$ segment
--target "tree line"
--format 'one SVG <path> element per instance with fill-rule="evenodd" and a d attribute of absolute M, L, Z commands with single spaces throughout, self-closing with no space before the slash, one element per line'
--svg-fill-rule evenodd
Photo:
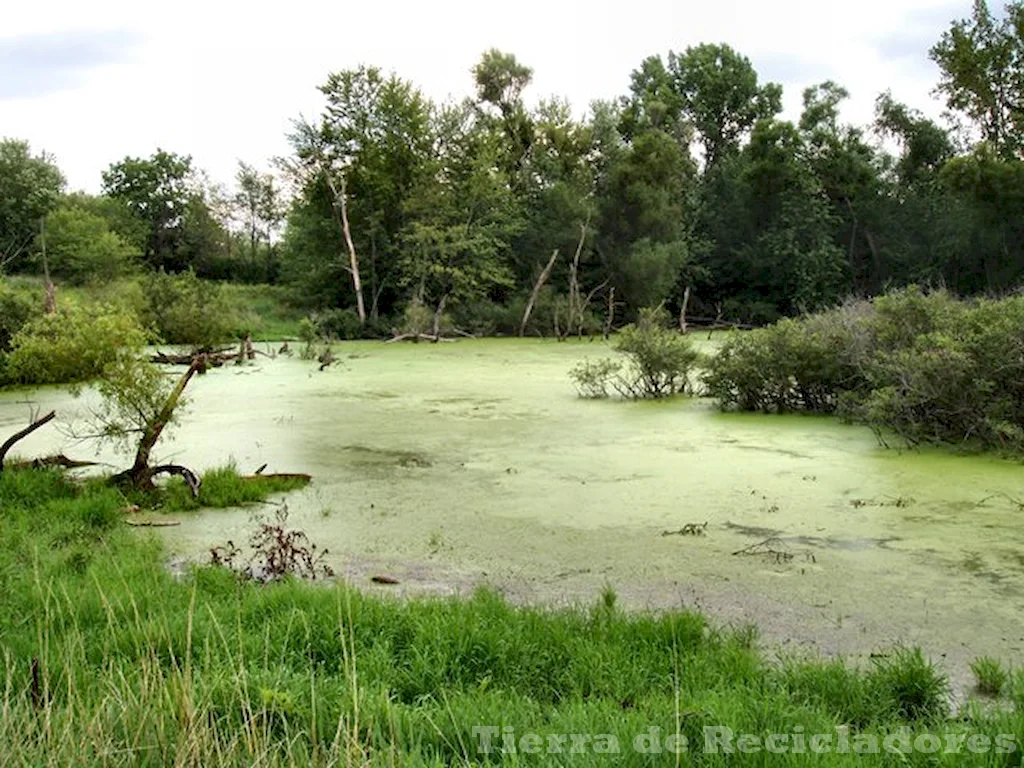
<path fill-rule="evenodd" d="M 563 99 L 549 98 L 527 106 L 533 71 L 510 53 L 488 50 L 473 69 L 474 97 L 435 103 L 410 81 L 369 66 L 333 73 L 322 86 L 323 113 L 294 123 L 290 156 L 277 159 L 273 175 L 241 163 L 233 191 L 211 185 L 188 157 L 164 151 L 115 163 L 103 174 L 103 195 L 64 194 L 62 176 L 50 157 L 32 154 L 26 142 L 0 143 L 0 256 L 8 268 L 37 269 L 44 251 L 50 268 L 70 279 L 111 278 L 134 264 L 165 271 L 193 270 L 199 277 L 285 283 L 299 303 L 316 310 L 341 310 L 370 333 L 412 306 L 424 307 L 470 330 L 541 333 L 591 332 L 602 327 L 609 311 L 624 322 L 649 305 L 756 324 L 833 305 L 848 295 L 872 295 L 910 283 L 936 285 L 960 295 L 1006 292 L 1020 286 L 1024 263 L 1024 2 L 1010 3 L 999 16 L 978 0 L 970 17 L 953 22 L 928 53 L 941 72 L 935 91 L 949 119 L 936 123 L 887 92 L 878 96 L 872 124 L 852 126 L 839 118 L 846 89 L 830 80 L 806 89 L 798 120 L 781 119 L 781 85 L 762 81 L 749 59 L 725 44 L 703 44 L 643 60 L 632 73 L 628 94 L 592 104 L 582 117 Z"/>

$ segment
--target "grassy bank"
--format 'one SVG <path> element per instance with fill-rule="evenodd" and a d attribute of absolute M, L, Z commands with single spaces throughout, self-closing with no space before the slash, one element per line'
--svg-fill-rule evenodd
<path fill-rule="evenodd" d="M 51 472 L 25 471 L 0 474 L 0 669 L 0 753 L 10 765 L 289 765 L 608 764 L 596 741 L 574 754 L 567 740 L 558 754 L 547 751 L 549 735 L 611 734 L 619 751 L 613 761 L 628 765 L 674 764 L 677 756 L 664 752 L 664 738 L 679 733 L 689 741 L 679 764 L 734 765 L 794 764 L 889 765 L 896 758 L 886 754 L 704 754 L 705 728 L 724 727 L 761 737 L 774 733 L 832 734 L 848 725 L 851 742 L 866 744 L 906 725 L 918 734 L 1007 736 L 1017 739 L 1014 754 L 972 753 L 962 741 L 958 754 L 909 754 L 910 765 L 1016 765 L 1024 742 L 1024 715 L 974 708 L 952 720 L 941 678 L 916 652 L 895 652 L 867 671 L 855 672 L 838 663 L 774 662 L 757 651 L 753 631 L 718 631 L 697 614 L 627 615 L 617 609 L 611 589 L 592 607 L 556 612 L 510 606 L 486 590 L 466 599 L 394 601 L 365 595 L 340 583 L 326 586 L 289 581 L 261 586 L 220 568 L 200 567 L 177 579 L 164 565 L 165 555 L 156 539 L 122 524 L 124 497 L 101 484 L 78 488 Z M 636 752 L 634 738 L 659 728 L 661 754 Z M 501 753 L 503 728 L 514 729 L 517 753 Z M 498 728 L 488 754 L 474 726 Z"/>
<path fill-rule="evenodd" d="M 286 289 L 280 286 L 227 283 L 212 283 L 219 288 L 225 306 L 235 314 L 231 324 L 238 326 L 237 332 L 250 331 L 256 341 L 291 339 L 298 338 L 300 322 L 307 313 L 290 305 Z M 145 299 L 141 277 L 119 279 L 107 283 L 76 286 L 70 285 L 58 285 L 58 306 L 70 301 L 84 306 L 111 305 L 140 315 L 144 313 Z M 44 298 L 43 279 L 37 276 L 17 275 L 4 278 L 4 284 L 17 294 L 23 297 L 41 310 Z"/>

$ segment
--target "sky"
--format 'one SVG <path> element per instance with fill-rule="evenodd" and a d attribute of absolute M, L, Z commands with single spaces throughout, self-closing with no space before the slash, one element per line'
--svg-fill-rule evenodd
<path fill-rule="evenodd" d="M 230 183 L 240 160 L 265 168 L 270 158 L 288 153 L 286 137 L 292 118 L 317 115 L 323 103 L 317 88 L 331 72 L 368 63 L 411 80 L 434 100 L 471 95 L 471 69 L 484 50 L 494 47 L 511 52 L 535 70 L 527 101 L 554 95 L 568 98 L 581 115 L 593 99 L 617 97 L 627 92 L 630 72 L 646 57 L 705 42 L 728 43 L 750 58 L 762 79 L 783 83 L 785 116 L 796 118 L 804 87 L 832 78 L 851 92 L 842 117 L 859 125 L 871 121 L 875 96 L 884 91 L 934 117 L 942 108 L 931 94 L 939 74 L 927 51 L 953 20 L 969 15 L 971 0 L 862 0 L 852 3 L 829 0 L 619 0 L 520 0 L 504 3 L 458 0 L 383 0 L 356 2 L 181 0 L 173 4 L 117 0 L 38 0 L 6 7 L 0 25 L 0 137 L 29 139 L 33 150 L 54 154 L 72 189 L 99 192 L 102 170 L 125 156 L 146 156 L 159 148 L 188 155 L 217 182 Z"/>

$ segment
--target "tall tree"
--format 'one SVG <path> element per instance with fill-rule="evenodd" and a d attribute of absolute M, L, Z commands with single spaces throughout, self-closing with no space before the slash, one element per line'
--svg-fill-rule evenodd
<path fill-rule="evenodd" d="M 758 119 L 775 116 L 781 109 L 781 86 L 774 83 L 760 84 L 755 70 L 749 60 L 726 44 L 704 44 L 689 48 L 681 54 L 669 53 L 668 69 L 674 89 L 681 99 L 683 112 L 695 127 L 703 147 L 705 167 L 712 167 L 724 157 L 738 149 L 741 141 L 750 131 Z"/>
<path fill-rule="evenodd" d="M 936 91 L 944 96 L 950 109 L 967 117 L 976 125 L 983 139 L 988 142 L 1005 158 L 1016 157 L 1024 145 L 1024 2 L 1012 2 L 1007 5 L 1003 19 L 994 19 L 985 0 L 975 0 L 971 18 L 954 21 L 930 52 L 931 58 L 939 65 L 942 75 Z"/>
<path fill-rule="evenodd" d="M 28 142 L 12 139 L 2 139 L 0 143 L 0 270 L 16 262 L 26 255 L 40 229 L 42 219 L 57 207 L 65 182 L 64 178 L 52 157 L 44 153 L 33 156 Z"/>
<path fill-rule="evenodd" d="M 124 203 L 148 229 L 144 250 L 144 259 L 153 268 L 180 271 L 189 266 L 184 246 L 186 216 L 190 203 L 196 195 L 191 157 L 179 155 L 158 149 L 150 158 L 127 157 L 111 166 L 102 174 L 104 193 Z"/>

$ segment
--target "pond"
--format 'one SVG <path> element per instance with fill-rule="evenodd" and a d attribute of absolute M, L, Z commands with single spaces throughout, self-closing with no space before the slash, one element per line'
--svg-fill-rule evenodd
<path fill-rule="evenodd" d="M 565 372 L 578 360 L 611 354 L 603 343 L 508 339 L 433 344 L 346 343 L 335 349 L 340 362 L 323 373 L 310 363 L 287 357 L 213 371 L 191 385 L 192 405 L 160 456 L 203 469 L 234 460 L 244 473 L 267 463 L 267 471 L 312 473 L 313 485 L 287 498 L 291 522 L 328 550 L 332 566 L 357 584 L 403 592 L 463 593 L 482 583 L 494 585 L 515 600 L 548 603 L 591 602 L 609 584 L 626 607 L 696 607 L 724 622 L 757 622 L 766 641 L 787 648 L 865 656 L 898 643 L 921 645 L 964 686 L 968 660 L 984 653 L 1018 663 L 1024 658 L 1024 484 L 1021 464 L 987 457 L 883 449 L 869 430 L 817 417 L 720 414 L 709 401 L 685 398 L 651 403 L 579 400 Z M 183 514 L 180 526 L 160 532 L 178 557 L 202 557 L 211 545 L 248 538 L 254 509 Z M 0 396 L 0 426 L 7 435 L 25 422 L 30 402 L 70 419 L 85 412 L 91 400 L 48 389 Z M 60 449 L 77 458 L 90 458 L 89 450 L 48 427 L 18 446 L 28 456 Z M 369 586 L 375 574 L 398 579 L 398 587 Z M 663 534 L 706 523 L 701 535 Z"/>

